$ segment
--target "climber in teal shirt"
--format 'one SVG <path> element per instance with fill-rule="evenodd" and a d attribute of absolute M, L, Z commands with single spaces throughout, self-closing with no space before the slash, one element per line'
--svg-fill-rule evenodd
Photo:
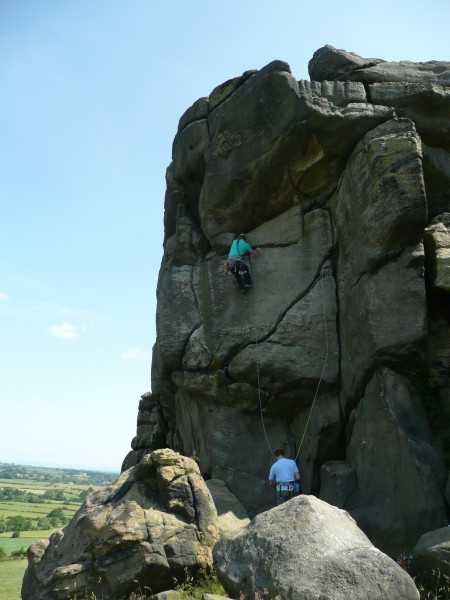
<path fill-rule="evenodd" d="M 235 238 L 232 243 L 229 253 L 229 258 L 237 258 L 249 253 L 253 252 L 253 249 L 249 243 L 245 240 L 245 234 L 241 234 Z"/>
<path fill-rule="evenodd" d="M 246 240 L 246 235 L 242 233 L 235 236 L 230 249 L 227 264 L 230 270 L 234 275 L 241 293 L 246 293 L 252 286 L 252 281 L 247 264 L 243 261 L 243 257 L 247 255 L 254 255 L 259 253 L 259 247 L 254 251 L 252 247 Z"/>

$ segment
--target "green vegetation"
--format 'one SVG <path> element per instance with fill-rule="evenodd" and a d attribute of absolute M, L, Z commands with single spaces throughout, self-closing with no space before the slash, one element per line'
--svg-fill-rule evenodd
<path fill-rule="evenodd" d="M 80 484 L 97 486 L 101 487 L 108 484 L 116 478 L 119 473 L 107 473 L 95 471 L 84 471 L 76 469 L 62 468 L 38 467 L 26 465 L 19 465 L 0 462 L 0 483 L 4 480 L 20 480 L 25 484 L 40 482 L 47 482 L 53 484 L 57 483 Z"/>
<path fill-rule="evenodd" d="M 201 600 L 204 594 L 209 593 L 228 597 L 222 585 L 220 584 L 214 571 L 210 569 L 203 569 L 195 576 L 189 573 L 186 568 L 185 575 L 185 580 L 179 584 L 174 579 L 174 590 L 179 593 L 175 596 L 181 600 Z M 149 600 L 153 595 L 151 590 L 146 587 L 142 588 L 138 585 L 137 590 L 130 595 L 127 600 Z M 76 593 L 70 597 L 70 600 L 101 600 L 102 596 L 98 596 L 92 592 L 85 592 L 81 593 Z"/>
<path fill-rule="evenodd" d="M 23 576 L 28 562 L 22 558 L 30 545 L 40 539 L 47 539 L 53 532 L 66 524 L 72 517 L 89 494 L 108 484 L 116 478 L 117 474 L 69 469 L 57 469 L 0 463 L 0 600 L 19 600 Z"/>
<path fill-rule="evenodd" d="M 46 530 L 63 526 L 69 521 L 86 497 L 100 487 L 109 483 L 117 476 L 112 473 L 88 472 L 71 469 L 56 469 L 0 463 L 0 534 L 6 532 L 21 532 L 27 530 Z"/>
<path fill-rule="evenodd" d="M 201 600 L 204 594 L 206 593 L 225 596 L 227 595 L 223 587 L 218 580 L 216 573 L 212 570 L 202 569 L 196 577 L 186 571 L 184 582 L 176 586 L 176 590 L 180 592 L 182 598 L 188 600 L 188 599 Z"/>
<path fill-rule="evenodd" d="M 4 551 L 7 557 L 11 556 L 13 552 L 20 550 L 23 546 L 26 549 L 33 543 L 38 540 L 43 538 L 44 536 L 40 535 L 38 536 L 32 536 L 15 538 L 11 537 L 7 538 L 0 538 L 0 546 Z"/>
<path fill-rule="evenodd" d="M 9 503 L 0 501 L 0 533 L 9 532 L 16 532 L 42 530 L 46 530 L 64 526 L 78 509 L 81 504 L 81 501 L 76 504 L 66 505 L 63 503 L 52 502 L 35 509 L 35 504 L 17 503 Z"/>
<path fill-rule="evenodd" d="M 27 565 L 27 560 L 21 559 L 23 560 L 8 560 L 0 563 L 0 600 L 20 600 L 21 596 L 21 589 L 23 576 Z"/>
<path fill-rule="evenodd" d="M 434 571 L 431 573 L 424 573 L 417 575 L 414 579 L 416 586 L 420 593 L 420 600 L 450 600 L 450 577 L 439 572 Z"/>

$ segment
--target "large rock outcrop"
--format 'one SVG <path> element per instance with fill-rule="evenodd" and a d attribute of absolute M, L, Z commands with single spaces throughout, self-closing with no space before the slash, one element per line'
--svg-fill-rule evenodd
<path fill-rule="evenodd" d="M 378 59 L 368 59 L 328 46 L 317 51 L 309 64 L 311 81 L 297 81 L 286 63 L 277 60 L 258 71 L 249 71 L 215 88 L 208 98 L 201 98 L 181 117 L 166 178 L 164 253 L 157 290 L 157 334 L 152 363 L 152 393 L 141 398 L 137 433 L 123 467 L 127 469 L 152 449 L 168 446 L 189 455 L 196 451 L 203 476 L 222 479 L 253 516 L 274 503 L 266 482 L 274 448 L 283 447 L 298 460 L 305 490 L 349 510 L 377 546 L 392 554 L 411 547 L 422 533 L 446 525 L 445 486 L 448 474 L 444 460 L 450 437 L 449 365 L 450 355 L 449 249 L 450 175 L 450 63 L 391 63 Z M 234 233 L 246 231 L 251 244 L 263 250 L 250 266 L 255 286 L 249 295 L 238 295 L 233 278 L 224 275 L 223 266 Z"/>
<path fill-rule="evenodd" d="M 214 561 L 219 578 L 227 592 L 234 598 L 243 597 L 250 599 L 266 597 L 287 600 L 309 600 L 313 598 L 324 600 L 361 600 L 369 598 L 373 600 L 419 600 L 419 594 L 411 577 L 391 559 L 374 547 L 348 514 L 312 496 L 300 496 L 278 507 L 259 515 L 245 529 L 220 539 L 214 550 Z"/>
<path fill-rule="evenodd" d="M 146 456 L 139 464 L 126 471 L 111 485 L 88 497 L 71 521 L 63 530 L 55 533 L 48 540 L 36 542 L 28 549 L 28 567 L 24 577 L 22 595 L 23 600 L 65 600 L 70 597 L 90 597 L 92 593 L 106 600 L 114 600 L 127 596 L 136 589 L 149 588 L 153 593 L 172 588 L 175 579 L 183 580 L 187 574 L 212 565 L 212 548 L 218 536 L 217 512 L 195 461 L 164 448 Z"/>
<path fill-rule="evenodd" d="M 414 547 L 412 556 L 413 564 L 413 569 L 421 573 L 425 573 L 430 577 L 446 577 L 450 577 L 450 527 L 446 527 L 426 533 L 422 536 Z"/>

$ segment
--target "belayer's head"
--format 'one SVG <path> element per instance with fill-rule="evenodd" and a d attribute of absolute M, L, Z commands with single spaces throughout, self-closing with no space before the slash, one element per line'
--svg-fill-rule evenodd
<path fill-rule="evenodd" d="M 246 234 L 244 233 L 240 233 L 239 235 L 239 239 L 241 239 L 245 240 L 246 238 Z"/>
<path fill-rule="evenodd" d="M 278 449 L 274 451 L 276 452 L 274 453 L 277 458 L 281 458 L 285 456 L 285 451 L 282 449 Z"/>

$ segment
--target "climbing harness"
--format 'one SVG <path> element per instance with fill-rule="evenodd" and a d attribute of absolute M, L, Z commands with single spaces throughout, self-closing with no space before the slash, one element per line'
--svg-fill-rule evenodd
<path fill-rule="evenodd" d="M 277 482 L 276 487 L 277 491 L 288 491 L 292 493 L 294 492 L 294 481 L 289 481 L 291 482 Z"/>
<path fill-rule="evenodd" d="M 276 487 L 278 499 L 282 501 L 292 499 L 295 495 L 295 491 L 294 480 L 289 482 L 277 482 Z"/>

